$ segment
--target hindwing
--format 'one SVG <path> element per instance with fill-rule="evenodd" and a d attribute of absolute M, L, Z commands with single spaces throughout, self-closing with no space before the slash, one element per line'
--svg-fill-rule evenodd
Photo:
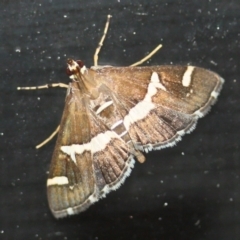
<path fill-rule="evenodd" d="M 201 68 L 190 66 L 155 66 L 151 67 L 134 67 L 116 68 L 112 67 L 102 68 L 98 68 L 96 76 L 106 85 L 110 93 L 115 96 L 115 103 L 122 115 L 123 120 L 123 124 L 131 139 L 137 146 L 141 150 L 148 151 L 154 149 L 158 149 L 174 145 L 184 134 L 189 132 L 194 129 L 198 118 L 203 117 L 210 109 L 211 105 L 215 102 L 224 81 L 220 76 L 213 72 Z"/>

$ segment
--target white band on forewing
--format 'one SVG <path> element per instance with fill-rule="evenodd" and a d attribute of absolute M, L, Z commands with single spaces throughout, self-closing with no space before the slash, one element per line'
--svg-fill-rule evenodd
<path fill-rule="evenodd" d="M 85 151 L 91 151 L 92 154 L 96 153 L 96 152 L 104 150 L 109 142 L 114 138 L 116 138 L 120 139 L 120 137 L 113 131 L 107 131 L 103 133 L 101 133 L 92 138 L 90 142 L 85 144 L 73 144 L 69 146 L 62 146 L 61 149 L 62 151 L 71 157 L 72 161 L 74 161 L 76 164 L 76 159 L 75 154 L 81 154 Z"/>
<path fill-rule="evenodd" d="M 145 95 L 144 99 L 134 106 L 125 117 L 124 120 L 124 124 L 127 131 L 128 131 L 131 124 L 139 120 L 143 119 L 148 115 L 151 110 L 155 108 L 155 104 L 152 102 L 152 98 L 157 92 L 158 91 L 157 88 L 166 91 L 166 89 L 160 81 L 157 73 L 155 72 L 153 72 L 151 76 L 151 78 L 146 95 Z"/>
<path fill-rule="evenodd" d="M 65 176 L 58 176 L 56 177 L 47 179 L 47 186 L 56 185 L 65 185 L 69 183 L 68 178 Z"/>

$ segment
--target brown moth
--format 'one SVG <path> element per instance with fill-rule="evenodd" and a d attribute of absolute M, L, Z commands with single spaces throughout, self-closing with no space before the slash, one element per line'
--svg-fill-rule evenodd
<path fill-rule="evenodd" d="M 68 86 L 63 115 L 60 125 L 57 142 L 54 150 L 47 182 L 47 192 L 50 209 L 56 218 L 60 218 L 78 213 L 83 211 L 111 191 L 117 189 L 129 175 L 136 159 L 140 162 L 144 162 L 145 158 L 141 151 L 146 152 L 175 145 L 183 135 L 192 131 L 195 127 L 198 119 L 204 116 L 210 109 L 211 105 L 215 103 L 224 81 L 218 74 L 198 67 L 190 66 L 155 66 L 143 67 L 137 66 L 145 60 L 128 67 L 97 66 L 97 57 L 105 37 L 108 28 L 110 16 L 108 18 L 104 33 L 94 57 L 95 66 L 87 69 L 82 62 L 68 59 L 67 64 L 67 71 L 72 81 Z M 48 87 L 67 87 L 63 84 L 53 84 L 38 87 L 18 88 L 22 89 L 32 89 Z"/>

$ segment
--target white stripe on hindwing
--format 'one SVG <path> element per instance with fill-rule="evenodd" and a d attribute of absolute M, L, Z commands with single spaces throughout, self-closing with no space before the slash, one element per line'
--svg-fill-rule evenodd
<path fill-rule="evenodd" d="M 91 151 L 92 154 L 96 153 L 96 152 L 104 150 L 109 143 L 114 137 L 119 139 L 127 133 L 131 124 L 146 117 L 151 110 L 155 108 L 155 104 L 152 101 L 152 97 L 157 93 L 157 89 L 161 89 L 166 91 L 166 89 L 160 81 L 157 73 L 153 71 L 150 82 L 148 86 L 147 92 L 143 100 L 141 101 L 129 111 L 129 114 L 125 116 L 124 121 L 120 120 L 113 124 L 111 128 L 113 130 L 118 126 L 123 123 L 126 129 L 126 130 L 119 135 L 113 131 L 108 131 L 99 134 L 92 138 L 90 142 L 83 144 L 73 144 L 69 146 L 61 146 L 61 151 L 65 153 L 71 157 L 72 161 L 76 163 L 76 159 L 75 154 L 81 154 L 85 151 Z M 112 104 L 112 101 L 108 101 L 99 107 L 96 113 L 100 113 L 104 109 Z"/>
<path fill-rule="evenodd" d="M 168 91 L 166 89 L 160 81 L 157 73 L 155 72 L 153 72 L 151 76 L 151 78 L 150 82 L 148 86 L 147 92 L 144 98 L 144 99 L 134 106 L 124 118 L 124 124 L 127 131 L 128 131 L 131 124 L 139 120 L 143 119 L 148 115 L 151 110 L 155 108 L 155 104 L 152 101 L 152 97 L 159 91 L 156 89 L 160 89 L 164 91 Z"/>
<path fill-rule="evenodd" d="M 124 120 L 120 120 L 118 121 L 111 126 L 111 130 L 115 129 L 117 127 L 124 122 L 122 121 Z"/>

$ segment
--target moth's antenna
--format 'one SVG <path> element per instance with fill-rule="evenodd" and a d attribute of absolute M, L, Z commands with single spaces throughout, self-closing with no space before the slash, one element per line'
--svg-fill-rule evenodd
<path fill-rule="evenodd" d="M 94 66 L 98 66 L 98 55 L 100 51 L 104 41 L 109 27 L 110 19 L 113 16 L 109 15 L 108 14 L 107 19 L 104 30 L 103 35 L 99 43 L 97 48 L 96 49 L 94 56 Z"/>
<path fill-rule="evenodd" d="M 154 50 L 145 57 L 139 61 L 129 66 L 137 66 L 141 64 L 146 61 L 154 55 L 162 46 L 160 43 Z"/>

